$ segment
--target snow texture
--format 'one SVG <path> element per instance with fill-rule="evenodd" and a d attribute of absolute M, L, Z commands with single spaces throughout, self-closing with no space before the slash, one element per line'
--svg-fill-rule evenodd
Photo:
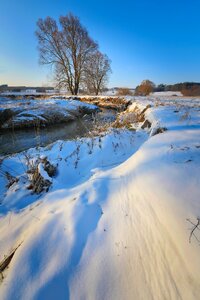
<path fill-rule="evenodd" d="M 21 299 L 100 299 L 199 299 L 200 291 L 200 265 L 199 230 L 197 229 L 189 244 L 189 237 L 192 226 L 191 222 L 196 223 L 200 213 L 200 107 L 200 99 L 182 100 L 167 99 L 160 101 L 143 98 L 132 98 L 132 105 L 128 108 L 129 112 L 134 111 L 136 106 L 141 112 L 148 103 L 152 106 L 145 111 L 145 119 L 152 123 L 150 128 L 142 130 L 139 123 L 136 131 L 120 130 L 110 130 L 106 135 L 65 142 L 59 141 L 46 148 L 32 149 L 16 155 L 2 158 L 1 165 L 1 173 L 8 171 L 20 179 L 9 188 L 6 188 L 7 181 L 3 175 L 0 178 L 0 184 L 2 193 L 0 227 L 1 242 L 0 247 L 0 261 L 21 243 L 4 275 L 0 289 L 0 300 Z M 26 189 L 28 161 L 32 163 L 39 157 L 46 157 L 52 164 L 57 164 L 58 172 L 48 193 L 33 195 Z M 163 133 L 152 135 L 151 131 L 162 127 L 167 128 Z"/>

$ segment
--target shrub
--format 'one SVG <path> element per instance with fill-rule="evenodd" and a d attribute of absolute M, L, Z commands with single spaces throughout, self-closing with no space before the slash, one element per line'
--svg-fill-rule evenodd
<path fill-rule="evenodd" d="M 117 94 L 119 96 L 132 96 L 133 95 L 132 91 L 128 88 L 119 88 Z"/>

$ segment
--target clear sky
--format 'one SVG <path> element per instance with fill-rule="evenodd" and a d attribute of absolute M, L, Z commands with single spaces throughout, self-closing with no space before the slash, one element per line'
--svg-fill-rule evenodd
<path fill-rule="evenodd" d="M 35 36 L 36 22 L 38 18 L 49 16 L 56 18 L 71 12 L 80 17 L 81 21 L 87 28 L 92 38 L 99 42 L 101 51 L 107 54 L 112 61 L 112 68 L 113 72 L 110 79 L 110 86 L 125 86 L 134 87 L 144 79 L 149 79 L 157 83 L 172 83 L 184 81 L 200 81 L 200 0 L 120 0 L 46 0 L 0 0 L 0 84 L 6 83 L 10 85 L 43 85 L 48 84 L 52 74 L 47 67 L 38 65 L 37 41 Z"/>

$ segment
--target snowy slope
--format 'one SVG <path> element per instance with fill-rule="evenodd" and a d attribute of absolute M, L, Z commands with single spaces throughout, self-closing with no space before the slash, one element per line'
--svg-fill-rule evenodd
<path fill-rule="evenodd" d="M 124 130 L 110 132 L 107 136 L 91 139 L 83 139 L 78 142 L 58 142 L 48 149 L 31 149 L 28 153 L 32 158 L 43 155 L 47 156 L 50 161 L 58 164 L 58 173 L 49 192 L 39 197 L 31 194 L 22 178 L 6 192 L 5 179 L 1 177 L 1 186 L 5 192 L 1 207 L 0 232 L 1 236 L 0 251 L 1 258 L 20 244 L 8 268 L 4 273 L 4 278 L 0 287 L 0 299 L 6 299 L 152 299 L 198 299 L 200 292 L 200 263 L 199 232 L 198 228 L 188 243 L 192 226 L 191 222 L 196 223 L 200 213 L 200 170 L 200 112 L 198 106 L 187 108 L 174 103 L 164 106 L 155 105 L 150 101 L 133 103 L 131 110 L 137 105 L 142 111 L 147 102 L 153 106 L 145 111 L 145 116 L 151 123 L 151 128 L 145 131 L 138 129 L 135 133 Z M 23 154 L 4 159 L 0 169 L 5 171 L 8 166 L 14 169 L 24 176 L 25 160 Z M 167 128 L 165 132 L 148 138 L 147 133 L 160 126 Z"/>

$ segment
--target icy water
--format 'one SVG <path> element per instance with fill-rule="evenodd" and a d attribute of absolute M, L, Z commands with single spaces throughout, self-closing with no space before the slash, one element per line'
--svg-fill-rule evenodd
<path fill-rule="evenodd" d="M 33 147 L 40 146 L 45 146 L 54 142 L 58 140 L 70 140 L 81 137 L 87 136 L 87 133 L 94 128 L 95 124 L 92 116 L 87 115 L 87 116 L 65 124 L 59 124 L 39 129 L 32 129 L 20 130 L 12 131 L 0 132 L 0 153 L 1 155 L 17 153 L 28 149 Z M 116 117 L 116 112 L 112 110 L 108 109 L 102 109 L 102 111 L 96 114 L 95 119 L 99 122 L 103 124 L 114 121 Z"/>

